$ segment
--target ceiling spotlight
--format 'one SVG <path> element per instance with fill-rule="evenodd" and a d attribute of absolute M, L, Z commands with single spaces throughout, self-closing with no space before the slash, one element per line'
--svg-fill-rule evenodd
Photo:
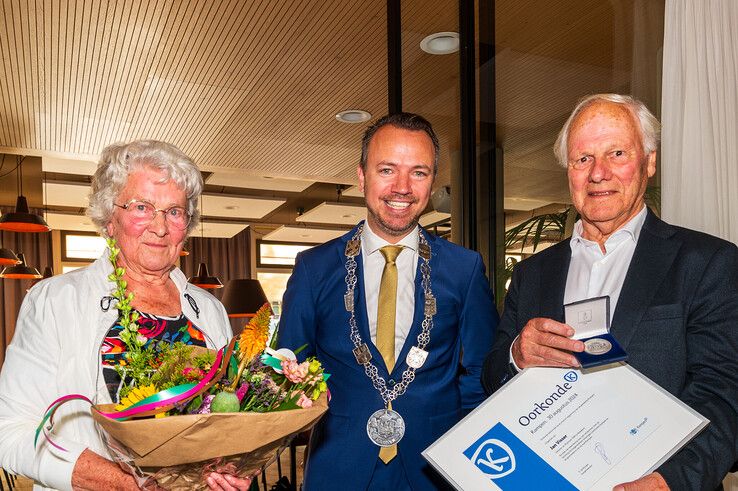
<path fill-rule="evenodd" d="M 372 116 L 369 112 L 363 110 L 355 109 L 350 109 L 348 110 L 342 111 L 335 115 L 336 120 L 345 123 L 354 124 L 358 123 L 362 123 L 370 120 Z"/>
<path fill-rule="evenodd" d="M 440 32 L 429 35 L 422 40 L 420 44 L 421 49 L 427 53 L 437 55 L 448 54 L 453 53 L 459 50 L 459 35 L 455 32 Z"/>

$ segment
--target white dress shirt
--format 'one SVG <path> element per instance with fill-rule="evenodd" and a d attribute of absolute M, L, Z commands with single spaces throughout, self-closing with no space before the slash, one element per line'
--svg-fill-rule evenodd
<path fill-rule="evenodd" d="M 610 321 L 614 313 L 627 271 L 631 262 L 639 236 L 647 215 L 647 209 L 644 205 L 642 210 L 622 227 L 612 234 L 605 242 L 605 252 L 603 253 L 598 243 L 582 238 L 583 226 L 580 220 L 576 222 L 570 242 L 572 253 L 568 271 L 564 299 L 565 304 L 586 299 L 603 296 L 610 296 Z"/>
<path fill-rule="evenodd" d="M 564 297 L 564 304 L 606 295 L 610 297 L 610 318 L 611 322 L 621 292 L 625 277 L 634 253 L 637 242 L 647 214 L 647 209 L 644 205 L 642 210 L 622 227 L 612 234 L 605 242 L 605 252 L 603 253 L 598 243 L 582 238 L 583 228 L 581 219 L 575 223 L 570 242 L 572 253 L 568 271 Z M 512 358 L 512 343 L 509 355 L 510 362 L 516 370 L 521 371 Z"/>
<path fill-rule="evenodd" d="M 410 330 L 413 322 L 415 302 L 415 277 L 418 260 L 419 227 L 417 226 L 396 244 L 404 247 L 396 259 L 398 274 L 397 296 L 395 324 L 395 360 L 399 355 Z M 391 244 L 374 233 L 365 221 L 361 239 L 364 289 L 370 333 L 372 342 L 376 344 L 378 303 L 379 288 L 385 264 L 385 259 L 379 249 L 384 246 Z"/>

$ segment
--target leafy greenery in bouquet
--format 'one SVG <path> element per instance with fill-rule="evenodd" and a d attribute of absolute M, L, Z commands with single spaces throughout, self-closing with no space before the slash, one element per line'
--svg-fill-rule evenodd
<path fill-rule="evenodd" d="M 208 390 L 175 406 L 165 413 L 158 413 L 157 417 L 180 414 L 205 414 L 213 412 L 266 412 L 310 407 L 327 388 L 326 381 L 329 375 L 324 373 L 321 363 L 313 357 L 299 364 L 291 350 L 274 350 L 267 346 L 271 313 L 269 304 L 264 304 L 244 328 L 237 340 L 231 359 L 226 361 L 228 369 L 222 378 L 210 386 Z M 132 310 L 133 294 L 127 292 L 123 269 L 117 266 L 118 249 L 113 239 L 107 239 L 114 271 L 108 277 L 117 285 L 112 294 L 117 300 L 117 307 L 120 313 L 122 330 L 120 336 L 128 349 L 125 362 L 116 368 L 123 382 L 120 392 L 120 400 L 115 409 L 121 411 L 149 401 L 162 391 L 201 382 L 212 368 L 216 358 L 214 352 L 179 342 L 171 344 L 167 342 L 152 343 L 145 347 L 146 339 L 138 333 L 138 313 Z"/>

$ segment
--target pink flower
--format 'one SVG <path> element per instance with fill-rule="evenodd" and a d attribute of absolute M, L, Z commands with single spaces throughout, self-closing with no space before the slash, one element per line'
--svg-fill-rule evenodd
<path fill-rule="evenodd" d="M 187 379 L 192 380 L 197 380 L 201 379 L 204 375 L 204 373 L 201 369 L 197 368 L 188 367 L 183 370 L 183 374 Z"/>
<path fill-rule="evenodd" d="M 294 383 L 299 383 L 303 382 L 308 372 L 309 367 L 309 363 L 305 362 L 298 364 L 296 360 L 292 360 L 288 359 L 281 362 L 281 366 L 284 374 L 287 379 Z"/>
<path fill-rule="evenodd" d="M 240 403 L 242 401 L 249 388 L 249 383 L 243 383 L 238 389 L 236 392 L 236 395 Z"/>
<path fill-rule="evenodd" d="M 298 398 L 297 405 L 298 405 L 303 408 L 308 408 L 312 406 L 313 405 L 313 401 L 302 392 L 301 393 L 299 400 Z"/>

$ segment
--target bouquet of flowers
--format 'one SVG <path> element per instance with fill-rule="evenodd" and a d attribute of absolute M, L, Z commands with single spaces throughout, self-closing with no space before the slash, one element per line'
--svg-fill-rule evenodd
<path fill-rule="evenodd" d="M 155 484 L 166 489 L 207 489 L 205 479 L 211 471 L 246 477 L 252 475 L 276 457 L 278 451 L 286 447 L 293 436 L 312 427 L 327 410 L 327 377 L 319 361 L 313 358 L 299 364 L 291 350 L 275 350 L 267 346 L 271 312 L 268 304 L 264 305 L 231 343 L 217 352 L 204 348 L 176 343 L 145 347 L 137 332 L 136 315 L 130 308 L 131 295 L 126 293 L 122 269 L 115 266 L 110 278 L 118 286 L 112 294 L 117 298 L 123 330 L 121 336 L 129 350 L 125 363 L 116 368 L 123 381 L 119 404 L 93 405 L 92 414 L 114 459 L 135 477 L 142 488 Z M 53 414 L 60 405 L 69 400 L 83 398 L 75 395 L 60 398 L 51 405 L 37 432 L 37 437 L 42 430 L 53 445 L 43 425 L 48 421 L 53 422 Z M 114 267 L 118 251 L 113 243 L 108 243 Z"/>

